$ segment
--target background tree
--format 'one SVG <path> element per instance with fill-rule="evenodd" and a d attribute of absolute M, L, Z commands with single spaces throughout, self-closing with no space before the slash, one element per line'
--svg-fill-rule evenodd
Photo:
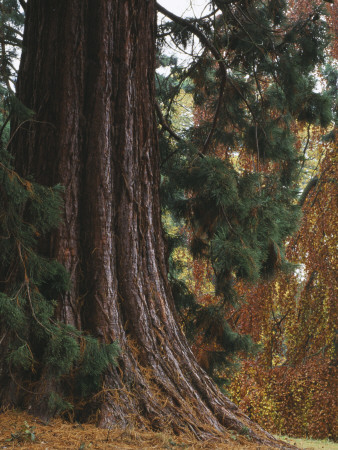
<path fill-rule="evenodd" d="M 318 147 L 324 155 L 318 167 L 318 180 L 301 199 L 304 203 L 302 224 L 299 230 L 287 245 L 287 253 L 289 260 L 299 265 L 299 270 L 292 275 L 279 275 L 275 280 L 259 284 L 255 287 L 242 286 L 246 293 L 247 304 L 243 306 L 237 321 L 238 329 L 253 336 L 254 340 L 262 345 L 262 351 L 257 359 L 248 359 L 244 361 L 243 368 L 229 388 L 234 400 L 258 422 L 274 432 L 296 436 L 337 439 L 336 417 L 337 413 L 337 393 L 335 381 L 337 374 L 337 341 L 336 334 L 337 312 L 337 283 L 335 274 L 337 269 L 335 242 L 337 241 L 336 216 L 337 189 L 333 181 L 337 175 L 334 160 L 334 144 L 318 141 Z"/>
<path fill-rule="evenodd" d="M 337 56 L 337 38 L 333 39 L 327 53 L 330 64 L 321 68 L 317 75 L 333 99 L 333 123 L 328 131 L 315 127 L 301 127 L 299 123 L 294 124 L 299 131 L 298 145 L 301 153 L 304 157 L 300 174 L 302 178 L 302 192 L 298 201 L 304 211 L 300 229 L 289 241 L 287 247 L 288 259 L 298 265 L 298 270 L 291 276 L 281 274 L 273 281 L 261 283 L 256 287 L 241 285 L 240 290 L 246 292 L 247 303 L 243 308 L 237 322 L 240 331 L 250 333 L 262 346 L 262 352 L 257 359 L 246 359 L 242 372 L 237 376 L 230 389 L 235 400 L 254 418 L 269 429 L 282 434 L 337 439 L 336 417 L 337 413 L 336 391 L 337 341 L 336 334 L 337 312 L 336 250 L 337 232 L 336 226 L 337 220 L 337 190 L 334 181 L 337 175 L 335 157 L 337 114 L 337 71 L 335 67 Z M 330 6 L 331 33 L 335 36 L 337 19 L 334 9 Z M 308 5 L 298 3 L 298 14 L 308 12 Z"/>

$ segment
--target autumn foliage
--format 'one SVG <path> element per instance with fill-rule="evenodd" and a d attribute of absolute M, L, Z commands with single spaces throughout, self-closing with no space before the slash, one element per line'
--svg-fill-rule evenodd
<path fill-rule="evenodd" d="M 336 251 L 337 237 L 337 189 L 334 181 L 337 177 L 337 164 L 333 144 L 317 143 L 319 164 L 317 177 L 304 199 L 302 224 L 298 232 L 289 242 L 287 248 L 287 256 L 293 263 L 298 264 L 298 269 L 291 275 L 280 274 L 275 280 L 262 282 L 257 286 L 240 285 L 239 290 L 245 295 L 246 303 L 242 308 L 238 322 L 239 329 L 243 332 L 250 333 L 262 347 L 262 351 L 257 359 L 244 361 L 242 370 L 235 378 L 230 389 L 233 397 L 250 416 L 274 432 L 296 436 L 337 439 L 338 433 L 336 418 L 338 414 L 337 397 L 337 337 L 336 325 L 338 317 L 337 304 L 337 255 Z"/>
<path fill-rule="evenodd" d="M 245 360 L 241 371 L 231 385 L 231 392 L 234 400 L 252 419 L 257 421 L 272 432 L 277 434 L 298 437 L 308 437 L 322 439 L 328 439 L 337 440 L 337 425 L 336 421 L 337 413 L 336 393 L 332 388 L 337 376 L 337 368 L 331 365 L 327 359 L 322 356 L 295 367 L 289 366 L 280 366 L 269 369 L 254 361 Z"/>

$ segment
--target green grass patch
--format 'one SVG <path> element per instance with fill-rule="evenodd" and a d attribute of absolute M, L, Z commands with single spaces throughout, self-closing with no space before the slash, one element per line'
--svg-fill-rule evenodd
<path fill-rule="evenodd" d="M 301 449 L 314 450 L 324 449 L 325 450 L 338 450 L 338 443 L 333 442 L 328 440 L 319 440 L 299 438 L 293 438 L 285 436 L 276 436 L 277 438 L 287 442 L 287 443 L 292 444 L 296 446 Z"/>

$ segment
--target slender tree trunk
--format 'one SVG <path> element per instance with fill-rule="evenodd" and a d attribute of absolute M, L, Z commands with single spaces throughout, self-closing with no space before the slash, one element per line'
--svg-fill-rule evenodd
<path fill-rule="evenodd" d="M 119 368 L 106 374 L 103 391 L 99 397 L 100 423 L 105 426 L 149 423 L 153 428 L 172 427 L 176 432 L 188 428 L 200 437 L 221 434 L 229 427 L 240 432 L 247 426 L 253 439 L 279 446 L 276 441 L 241 413 L 217 388 L 196 362 L 178 323 L 168 282 L 160 215 L 159 190 L 159 157 L 154 116 L 154 84 L 156 13 L 154 0 L 29 0 L 23 52 L 17 88 L 18 95 L 24 104 L 36 112 L 35 122 L 18 130 L 15 141 L 16 165 L 23 175 L 32 173 L 38 182 L 51 185 L 59 183 L 65 186 L 64 225 L 49 239 L 44 251 L 64 264 L 71 274 L 73 288 L 60 300 L 57 313 L 60 319 L 92 333 L 106 342 L 118 340 L 122 349 Z M 42 411 L 42 402 L 35 402 Z"/>

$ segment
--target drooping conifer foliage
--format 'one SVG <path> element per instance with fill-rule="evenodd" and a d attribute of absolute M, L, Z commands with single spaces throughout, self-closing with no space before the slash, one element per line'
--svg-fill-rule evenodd
<path fill-rule="evenodd" d="M 230 310 L 241 302 L 234 288 L 236 282 L 244 279 L 252 282 L 272 276 L 278 269 L 289 269 L 284 253 L 284 241 L 298 227 L 300 210 L 297 199 L 301 157 L 295 144 L 294 121 L 327 127 L 331 119 L 331 101 L 328 94 L 315 92 L 316 81 L 312 73 L 324 60 L 324 51 L 328 43 L 328 30 L 324 14 L 318 7 L 290 23 L 286 2 L 216 2 L 205 19 L 182 20 L 159 8 L 172 21 L 164 23 L 159 30 L 165 37 L 169 32 L 174 43 L 185 48 L 192 36 L 198 37 L 205 48 L 188 69 L 178 69 L 175 64 L 168 80 L 159 80 L 160 98 L 166 118 L 175 117 L 171 112 L 173 101 L 170 94 L 180 92 L 187 76 L 192 82 L 184 89 L 194 96 L 194 119 L 191 128 L 181 129 L 180 137 L 172 133 L 168 145 L 161 139 L 164 163 L 163 204 L 178 220 L 187 220 L 190 249 L 195 258 L 202 258 L 213 268 L 216 300 L 210 305 L 187 303 L 187 297 L 176 282 L 175 296 L 178 306 L 182 303 L 182 311 L 187 330 L 193 331 L 193 340 L 207 351 L 208 370 L 215 378 L 231 353 L 254 348 L 247 336 L 239 336 L 225 320 Z"/>
<path fill-rule="evenodd" d="M 43 3 L 33 0 L 21 4 L 26 10 L 23 54 L 17 84 L 17 99 L 34 113 L 33 119 L 25 123 L 13 116 L 10 147 L 14 157 L 13 168 L 5 161 L 1 244 L 9 255 L 1 263 L 3 317 L 18 317 L 17 321 L 3 322 L 1 330 L 5 343 L 0 376 L 6 391 L 0 394 L 9 403 L 27 405 L 35 399 L 36 411 L 48 416 L 72 401 L 100 390 L 91 406 L 99 410 L 101 425 L 146 424 L 158 429 L 170 425 L 177 433 L 187 427 L 199 437 L 209 437 L 230 428 L 250 435 L 254 440 L 280 445 L 242 414 L 217 388 L 195 361 L 177 319 L 172 292 L 188 333 L 197 334 L 201 344 L 210 343 L 209 371 L 214 377 L 229 353 L 252 347 L 248 337 L 238 335 L 224 319 L 229 304 L 236 304 L 234 285 L 241 278 L 252 280 L 270 276 L 276 268 L 284 267 L 283 241 L 296 226 L 299 210 L 294 204 L 298 157 L 294 149 L 291 125 L 293 119 L 326 125 L 331 118 L 328 98 L 315 92 L 311 73 L 322 58 L 327 41 L 326 22 L 318 9 L 297 22 L 287 20 L 286 1 L 214 1 L 205 19 L 180 19 L 157 4 L 157 10 L 167 16 L 170 21 L 157 29 L 160 53 L 164 37 L 170 35 L 177 46 L 187 45 L 193 36 L 200 41 L 200 53 L 186 69 L 175 66 L 165 89 L 159 76 L 159 105 L 155 100 L 155 28 L 156 5 L 154 1 L 60 0 Z M 167 257 L 160 220 L 161 207 L 186 227 L 186 238 L 195 257 L 205 258 L 213 268 L 218 304 L 210 306 L 198 304 L 171 271 L 169 285 Z M 193 127 L 172 131 L 175 97 L 184 89 L 194 95 Z M 61 225 L 54 231 L 60 206 L 60 184 L 64 187 Z M 156 132 L 155 111 L 161 131 L 159 156 Z M 114 369 L 117 350 L 115 340 L 120 344 L 119 370 Z M 23 331 L 17 325 L 28 323 Z"/>

